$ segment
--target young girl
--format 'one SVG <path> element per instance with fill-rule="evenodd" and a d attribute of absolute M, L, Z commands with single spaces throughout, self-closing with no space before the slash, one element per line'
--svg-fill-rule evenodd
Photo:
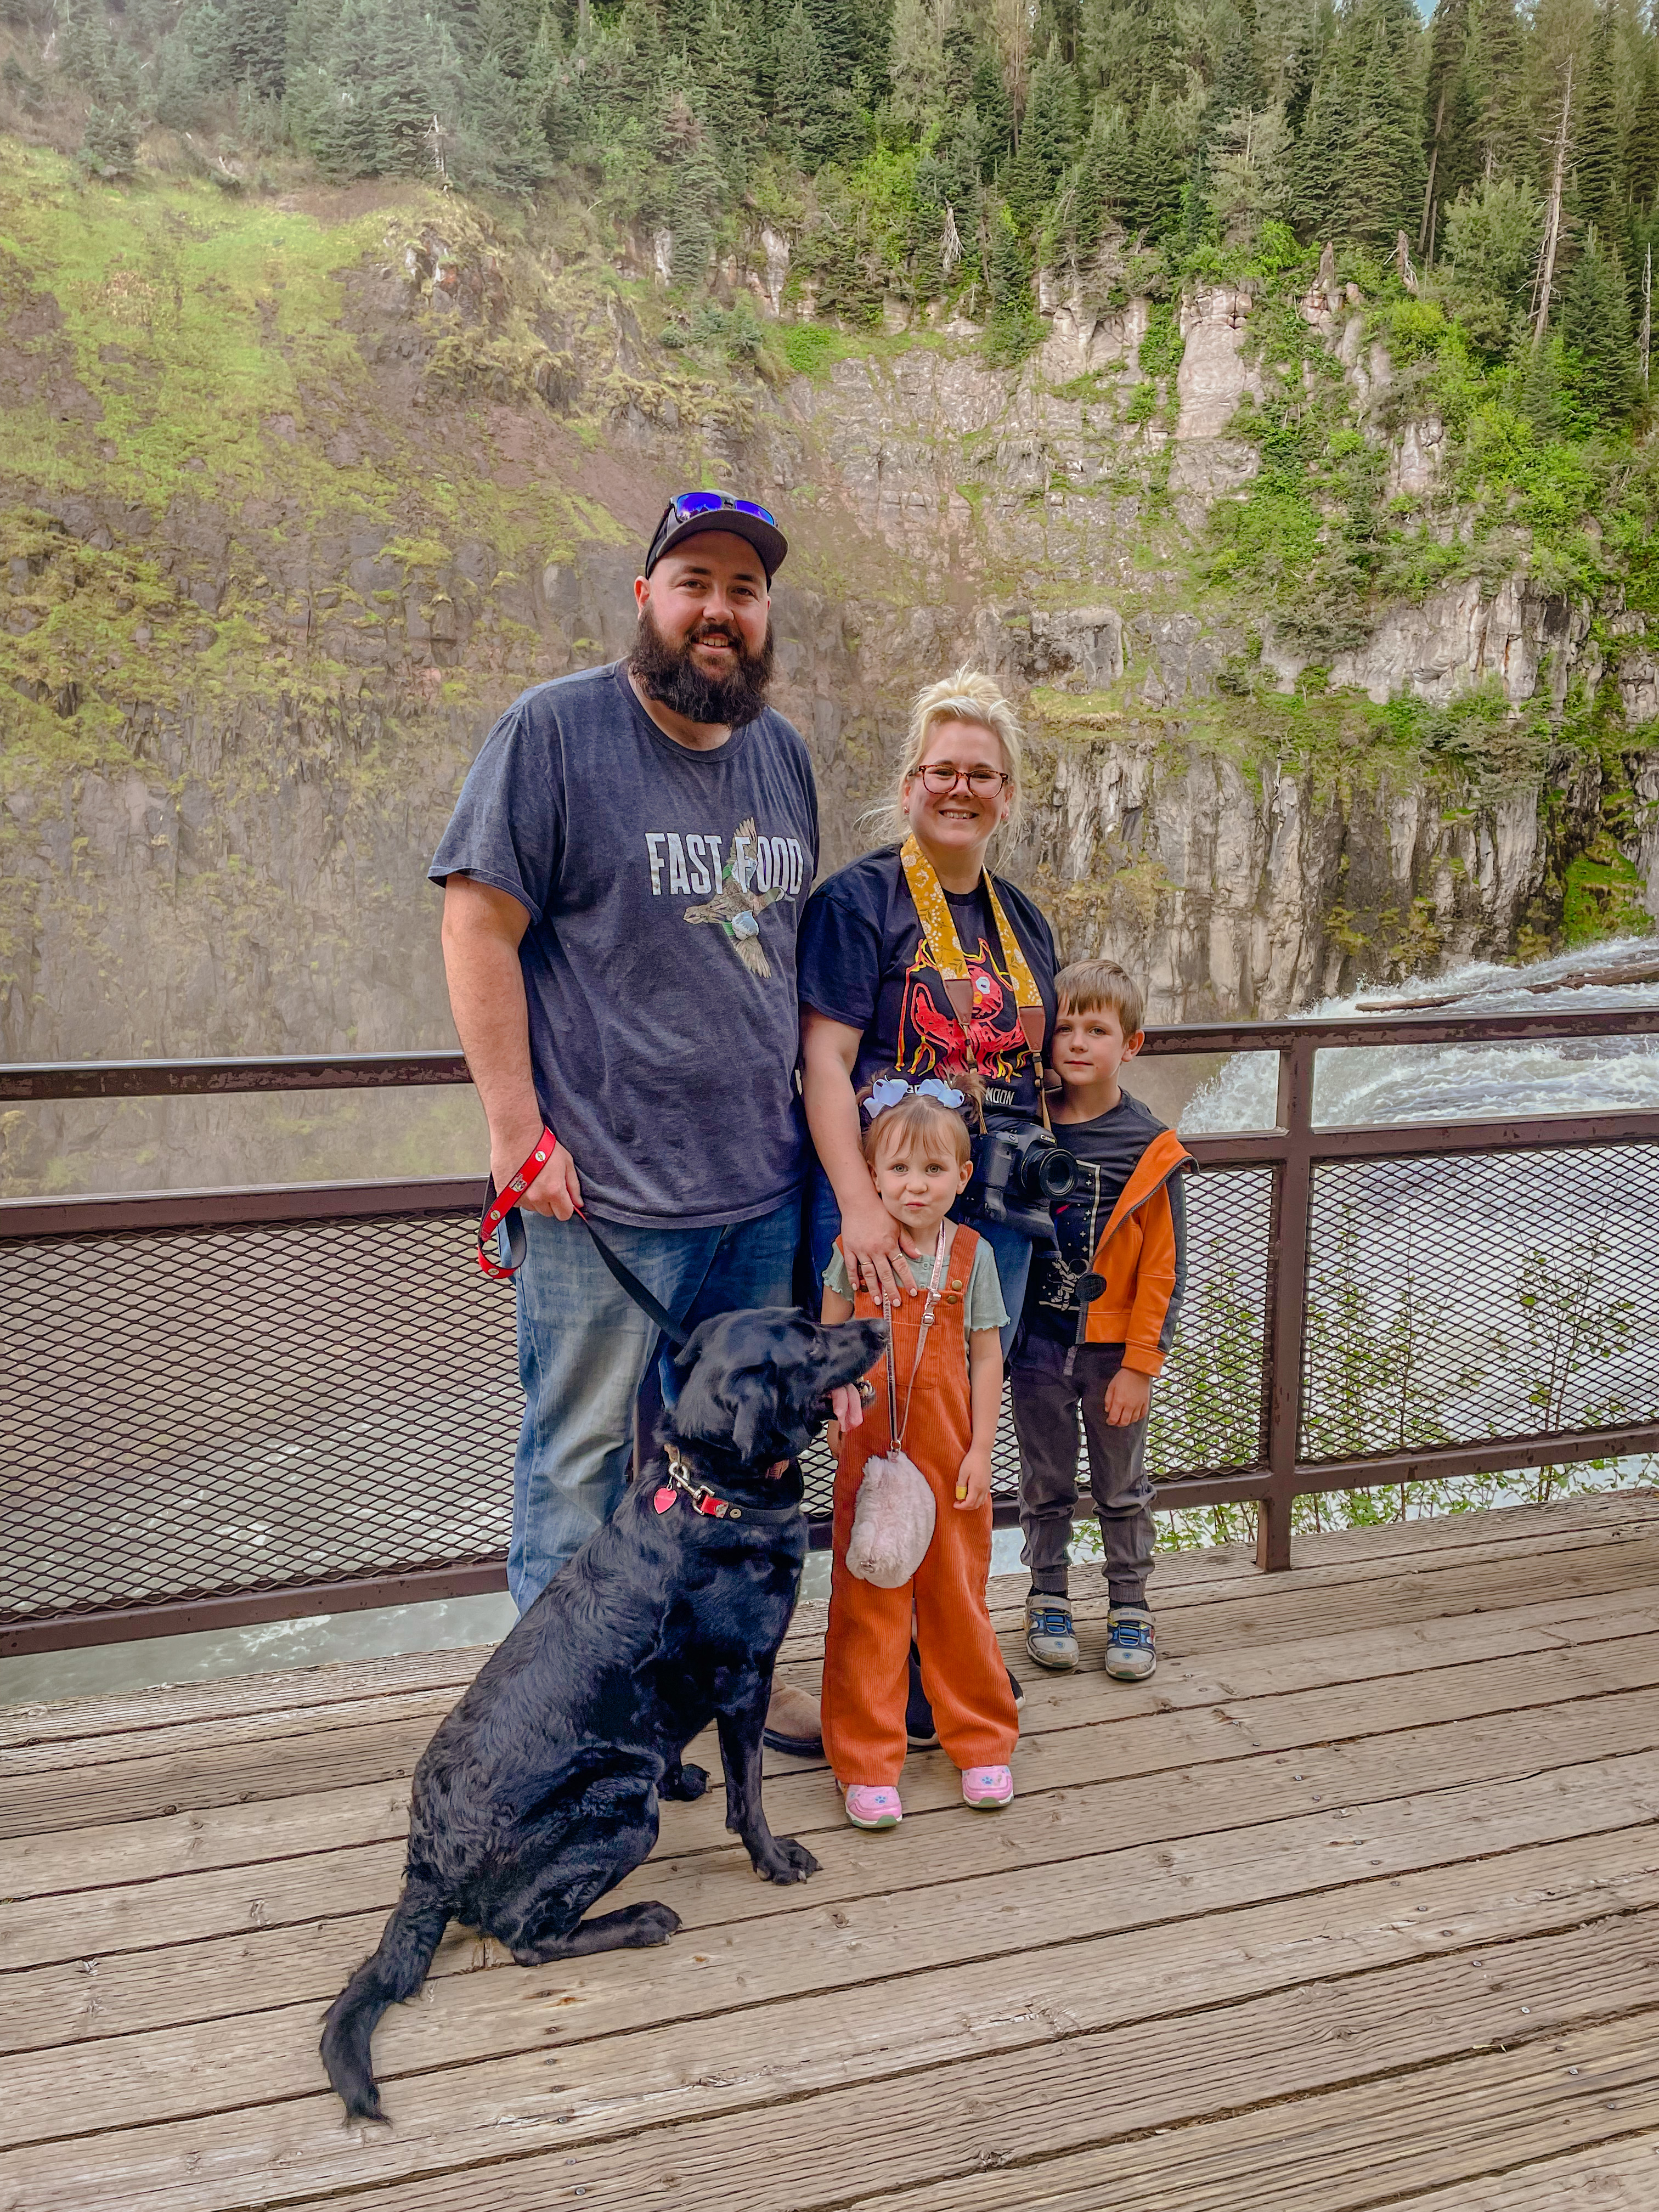
<path fill-rule="evenodd" d="M 892 1308 L 854 1288 L 839 1244 L 824 1275 L 823 1322 L 887 1316 L 902 1449 L 927 1478 L 935 1499 L 935 1533 L 910 1584 L 885 1589 L 851 1576 L 845 1560 L 865 1465 L 893 1448 L 885 1368 L 875 1370 L 875 1401 L 859 1425 L 836 1436 L 832 1583 L 823 1689 L 823 1740 L 853 1824 L 868 1829 L 892 1828 L 902 1816 L 897 1785 L 906 1752 L 905 1707 L 913 1612 L 923 1682 L 942 1745 L 962 1771 L 963 1801 L 978 1809 L 1006 1806 L 1014 1795 L 1008 1763 L 1019 1727 L 1010 1680 L 989 1621 L 985 1594 L 991 1549 L 991 1451 L 1003 1386 L 1000 1332 L 1006 1319 L 989 1245 L 945 1215 L 971 1176 L 970 1144 L 962 1109 L 972 1078 L 956 1071 L 913 1087 L 902 1075 L 878 1080 L 864 1097 L 863 1155 L 880 1202 L 923 1255 L 914 1265 L 919 1289 Z"/>

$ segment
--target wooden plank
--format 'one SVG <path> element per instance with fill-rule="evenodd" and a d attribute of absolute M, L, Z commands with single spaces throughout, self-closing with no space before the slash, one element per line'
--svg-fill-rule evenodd
<path fill-rule="evenodd" d="M 0 2187 L 34 2212 L 219 2212 L 269 2202 L 273 2172 L 289 2203 L 347 2188 L 362 2212 L 489 2204 L 495 2212 L 543 2212 L 555 2192 L 582 2187 L 594 2212 L 696 2204 L 700 2212 L 809 2212 L 858 2200 L 860 2179 L 874 2180 L 891 2203 L 900 2190 L 981 2179 L 988 2152 L 1024 2171 L 997 2175 L 1030 2203 L 1034 2159 L 1054 2165 L 1160 2126 L 1195 2133 L 1193 2124 L 1243 2106 L 1364 2087 L 1376 2106 L 1413 2087 L 1414 2068 L 1442 2087 L 1455 2054 L 1509 2044 L 1510 2050 L 1474 2063 L 1497 2077 L 1529 2076 L 1534 2094 L 1565 2077 L 1576 2102 L 1599 2102 L 1599 2136 L 1659 2121 L 1659 2013 L 1636 2011 L 1651 1992 L 1651 1970 L 1618 1920 L 1466 1957 L 1416 1962 L 1146 2022 L 1136 2033 L 1136 2066 L 1122 2066 L 1117 2027 L 1074 2033 L 1060 1993 L 1052 2033 L 1021 2049 L 927 2066 L 921 2077 L 896 2049 L 883 2060 L 886 2071 L 848 2082 L 836 2071 L 798 2084 L 779 2118 L 763 2043 L 727 2061 L 722 2042 L 661 2056 L 669 2087 L 636 2097 L 617 2046 L 441 2069 L 399 2085 L 395 2128 L 342 2130 L 337 2102 L 325 2094 L 248 2112 L 61 2140 L 0 2157 Z M 1593 2053 L 1638 2109 L 1615 2125 L 1604 2100 L 1580 2091 L 1557 2046 Z"/>
<path fill-rule="evenodd" d="M 1546 1653 L 1659 1631 L 1659 1592 L 1626 1595 L 1597 1594 L 1436 1623 L 1417 1622 L 1222 1654 L 1218 1662 L 1164 1660 L 1153 1681 L 1144 1686 L 1110 1684 L 1089 1673 L 1040 1678 L 1030 1666 L 1021 1732 L 1026 1741 L 1054 1726 L 1115 1725 L 1153 1713 L 1224 1705 L 1231 1700 L 1401 1676 L 1514 1654 Z M 56 1832 L 0 1841 L 0 1896 L 16 1899 L 399 1837 L 407 1823 L 407 1791 L 377 1784 L 89 1829 L 70 1839 Z M 767 1774 L 799 1774 L 822 1764 L 767 1754 Z"/>
<path fill-rule="evenodd" d="M 1552 2159 L 1394 2201 L 1395 2212 L 1651 2212 L 1659 2200 L 1659 2130 L 1577 2149 L 1565 2159 Z"/>
<path fill-rule="evenodd" d="M 216 1717 L 109 1729 L 81 1738 L 60 1734 L 15 1744 L 0 1757 L 0 1783 L 26 1774 L 78 1770 L 170 1753 L 195 1753 L 234 1744 L 267 1742 L 284 1735 L 307 1735 L 374 1721 L 423 1720 L 429 1731 L 453 1707 L 459 1687 L 450 1685 Z M 1109 1723 L 1134 1712 L 1247 1692 L 1219 1686 L 1194 1689 L 1166 1656 L 1155 1686 L 1116 1686 L 1103 1704 L 1088 1667 L 1072 1676 L 1047 1675 L 1023 1651 L 1023 1621 L 1001 1635 L 1007 1657 L 1024 1668 L 1027 1699 L 1021 1726 L 1027 1735 L 1037 1726 Z M 1658 1587 L 1644 1606 L 1595 1593 L 1572 1600 L 1509 1609 L 1516 1635 L 1511 1649 L 1534 1650 L 1659 1629 Z M 1399 1634 L 1391 1629 L 1370 1632 L 1368 1644 L 1347 1638 L 1349 1680 L 1389 1675 L 1450 1663 L 1467 1644 L 1473 1656 L 1484 1656 L 1492 1645 L 1480 1638 L 1490 1616 L 1458 1617 L 1429 1630 L 1419 1622 Z M 1242 1653 L 1243 1663 L 1272 1668 L 1277 1646 Z M 799 1771 L 803 1762 L 770 1755 L 768 1771 Z M 799 1668 L 793 1677 L 816 1690 L 818 1668 Z"/>
<path fill-rule="evenodd" d="M 407 1778 L 432 1731 L 426 1720 L 404 1720 L 254 1744 L 121 1762 L 111 1770 L 17 1778 L 0 1797 L 0 1835 L 16 1836 L 175 1814 L 187 1809 Z M 1172 1656 L 1200 1656 L 1253 1642 L 1262 1644 L 1297 1640 L 1285 1626 L 1294 1617 L 1299 1636 L 1329 1634 L 1371 1626 L 1399 1626 L 1523 1602 L 1537 1595 L 1538 1575 L 1528 1560 L 1511 1557 L 1395 1579 L 1304 1589 L 1292 1601 L 1221 1601 L 1190 1611 L 1164 1638 Z M 1547 1575 L 1552 1593 L 1570 1598 L 1590 1588 L 1607 1594 L 1659 1583 L 1659 1533 L 1625 1540 L 1598 1540 L 1552 1559 Z M 1080 1642 L 1103 1641 L 1103 1621 L 1094 1621 L 1080 1614 Z"/>
<path fill-rule="evenodd" d="M 703 2008 L 710 1958 L 727 1956 L 749 1993 L 744 2002 L 802 1989 L 811 1957 L 851 1960 L 866 1974 L 920 1943 L 932 1961 L 967 1960 L 986 1949 L 986 1928 L 1017 1923 L 1023 1942 L 1078 1940 L 1194 1911 L 1215 1911 L 1340 1887 L 1357 1876 L 1387 1881 L 1449 1862 L 1636 1828 L 1659 1814 L 1659 1751 L 1273 1821 L 1249 1832 L 1247 1847 L 1227 1819 L 1228 1791 L 1075 1792 L 1020 1820 L 943 1822 L 923 1858 L 894 1856 L 892 1838 L 841 1828 L 823 1844 L 823 1872 L 787 1892 L 760 1887 L 740 1854 L 651 1863 L 617 1893 L 620 1900 L 654 1895 L 671 1904 L 688 1932 L 659 1951 L 570 1971 L 567 1990 L 587 1987 L 613 2027 L 638 2024 L 617 2009 L 638 2002 L 650 2021 Z M 378 1939 L 400 1861 L 388 1852 L 380 1870 L 382 1895 L 353 1914 L 346 1866 L 338 1866 L 320 1911 L 294 1911 L 267 1929 L 258 1918 L 213 1939 L 205 1914 L 181 1916 L 182 1937 L 145 1923 L 151 1948 L 86 1953 L 0 1983 L 0 2034 L 16 2049 L 225 2017 L 253 2005 L 310 2002 L 320 2011 Z M 501 1959 L 468 1933 L 452 1929 L 434 1962 L 434 1976 L 464 1974 Z M 258 1911 L 275 1922 L 288 1900 L 268 1892 Z M 755 1928 L 769 1922 L 781 1950 L 758 1948 Z"/>
<path fill-rule="evenodd" d="M 1385 1705 L 1368 1687 L 1307 1692 L 1207 1712 L 1162 1714 L 1109 1729 L 1069 1729 L 1036 1738 L 1016 1755 L 1022 1795 L 997 1824 L 999 1854 L 1030 1834 L 1051 1833 L 1059 1856 L 1079 1856 L 1092 1846 L 1068 1817 L 1071 1793 L 1092 1804 L 1103 1786 L 1151 1823 L 1148 1836 L 1195 1832 L 1194 1822 L 1226 1828 L 1409 1792 L 1430 1770 L 1449 1785 L 1636 1752 L 1659 1736 L 1659 1688 L 1619 1686 L 1626 1654 L 1644 1653 L 1636 1675 L 1659 1674 L 1659 1642 L 1644 1638 L 1563 1655 L 1559 1673 L 1597 1693 L 1580 1701 L 1471 1717 L 1476 1673 L 1503 1682 L 1499 1705 L 1531 1666 L 1525 1658 L 1413 1680 L 1412 1705 L 1427 1724 L 1399 1729 L 1400 1707 Z M 324 1917 L 393 1902 L 404 1855 L 401 1827 L 396 1841 L 81 1893 L 70 1916 L 57 1896 L 18 1899 L 0 1924 L 0 1970 Z M 664 1807 L 660 1848 L 690 1874 L 703 1854 L 722 1889 L 734 1858 L 718 1789 L 696 1804 Z M 842 1837 L 845 1816 L 826 1770 L 816 1769 L 769 1785 L 769 1816 L 778 1832 Z M 959 1778 L 941 1753 L 914 1759 L 906 1774 L 907 1818 L 954 1813 L 960 1806 Z M 989 1845 L 976 1821 L 941 1848 L 967 1854 L 967 1873 Z M 787 1893 L 764 1885 L 769 1911 L 788 1911 Z M 1436 1683 L 1444 1718 L 1435 1720 L 1425 1685 Z M 908 1860 L 890 1851 L 879 1863 L 895 1871 Z"/>
<path fill-rule="evenodd" d="M 1382 1875 L 1312 1897 L 1291 1888 L 1283 1901 L 1218 1911 L 1231 1895 L 1231 1872 L 1220 1864 L 1182 1876 L 1181 1916 L 1089 1938 L 1052 1885 L 986 1883 L 981 1930 L 1008 1930 L 1012 1948 L 951 1965 L 963 1946 L 960 1893 L 944 1912 L 887 1914 L 876 1947 L 863 1915 L 833 1914 L 806 1926 L 705 1933 L 687 1953 L 631 1954 L 526 1972 L 509 1966 L 441 1976 L 421 2002 L 393 2010 L 376 2034 L 376 2068 L 383 2086 L 425 2070 L 600 2042 L 585 2059 L 597 2105 L 609 2114 L 633 2101 L 648 2123 L 653 2100 L 685 2090 L 674 2076 L 691 2039 L 683 2022 L 717 2023 L 721 2075 L 747 2066 L 779 2096 L 844 2077 L 1023 2046 L 1052 2035 L 1060 2011 L 1069 2033 L 1143 2021 L 1424 1956 L 1471 1950 L 1492 1965 L 1491 1948 L 1620 1915 L 1631 1938 L 1659 1930 L 1659 1843 L 1644 1828 L 1392 1878 Z M 0 2143 L 27 2142 L 270 2103 L 319 2091 L 315 1999 L 240 2017 L 82 2044 L 72 2059 L 60 2046 L 11 2059 Z M 1099 1863 L 1115 1917 L 1158 1911 L 1143 1869 L 1120 1858 Z M 1317 1840 L 1304 1840 L 1309 1890 L 1329 1879 Z M 73 2066 L 74 2105 L 58 2094 Z M 567 2094 L 576 2076 L 560 2066 Z M 1092 1894 L 1091 1919 L 1107 1900 Z"/>
<path fill-rule="evenodd" d="M 1275 2212 L 1364 2212 L 1410 2202 L 1412 2194 L 1531 2161 L 1583 2162 L 1611 2142 L 1659 2127 L 1659 2017 L 1650 2014 L 1445 2064 L 1374 2086 L 1370 2083 L 1051 2160 L 1013 2172 L 985 2172 L 899 2191 L 875 2186 L 848 2191 L 835 2203 L 867 2212 L 1100 2212 L 1107 2201 L 1156 2204 L 1157 2212 L 1237 2212 L 1272 2204 Z M 520 2212 L 517 2170 L 505 2166 L 498 2195 L 465 2175 L 453 2189 L 409 2190 L 398 2198 L 401 2212 Z M 360 2212 L 388 2212 L 389 2193 L 359 2199 Z M 671 2192 L 656 2199 L 662 2212 L 683 2201 Z M 315 2200 L 293 2212 L 321 2212 Z M 588 2202 L 605 2202 L 591 2185 Z"/>
<path fill-rule="evenodd" d="M 492 1648 L 483 1645 L 401 1655 L 87 1698 L 0 1707 L 0 1749 L 258 1715 L 387 1696 L 453 1692 L 452 1704 Z M 1317 1567 L 1338 1567 L 1354 1560 L 1404 1559 L 1547 1537 L 1555 1546 L 1579 1531 L 1650 1530 L 1659 1522 L 1659 1495 L 1635 1490 L 1564 1500 L 1546 1507 L 1515 1507 L 1301 1538 L 1297 1573 L 1285 1583 L 1264 1583 L 1245 1546 L 1158 1554 L 1155 1592 L 1164 1613 L 1220 1593 L 1249 1596 L 1265 1590 L 1284 1593 Z M 823 1633 L 825 1607 L 814 1601 L 798 1609 L 787 1648 L 811 1657 Z M 1026 1579 L 1018 1574 L 994 1577 L 989 1589 L 994 1607 L 1012 1617 L 1023 1605 Z M 1076 1577 L 1081 1602 L 1093 1581 L 1092 1570 L 1080 1566 Z"/>

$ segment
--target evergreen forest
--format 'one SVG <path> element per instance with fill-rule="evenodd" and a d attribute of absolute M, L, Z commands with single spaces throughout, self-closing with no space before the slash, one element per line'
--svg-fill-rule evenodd
<path fill-rule="evenodd" d="M 0 69 L 0 119 L 23 131 L 67 86 L 84 102 L 81 158 L 92 176 L 118 183 L 143 161 L 149 133 L 171 134 L 230 190 L 257 186 L 261 162 L 305 161 L 329 180 L 422 175 L 463 194 L 569 194 L 605 224 L 648 242 L 660 271 L 693 307 L 770 233 L 789 245 L 787 313 L 855 329 L 892 313 L 975 323 L 993 358 L 1013 362 L 1041 338 L 1037 284 L 1083 298 L 1167 297 L 1188 278 L 1273 279 L 1325 245 L 1365 292 L 1415 300 L 1423 327 L 1543 437 L 1620 436 L 1644 420 L 1650 382 L 1652 261 L 1659 197 L 1659 12 L 1629 0 L 1441 0 L 1426 23 L 1408 0 L 0 0 L 0 18 L 15 34 Z"/>

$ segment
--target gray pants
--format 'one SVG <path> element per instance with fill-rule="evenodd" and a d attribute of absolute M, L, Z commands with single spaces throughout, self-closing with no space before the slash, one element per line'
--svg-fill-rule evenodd
<path fill-rule="evenodd" d="M 1153 1486 L 1145 1471 L 1146 1423 L 1113 1426 L 1104 1418 L 1104 1392 L 1122 1362 L 1122 1345 L 1087 1344 L 1077 1347 L 1072 1376 L 1063 1372 L 1067 1346 L 1033 1335 L 1018 1349 L 1011 1372 L 1012 1407 L 1020 1455 L 1020 1512 L 1024 1540 L 1023 1555 L 1036 1592 L 1063 1595 L 1067 1593 L 1067 1557 L 1078 1491 L 1079 1410 L 1087 1445 L 1091 1491 L 1101 1527 L 1109 1599 L 1113 1604 L 1143 1606 L 1154 1555 Z"/>

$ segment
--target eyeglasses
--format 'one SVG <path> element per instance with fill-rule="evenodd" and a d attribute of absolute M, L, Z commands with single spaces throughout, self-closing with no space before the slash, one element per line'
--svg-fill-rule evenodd
<path fill-rule="evenodd" d="M 983 799 L 998 795 L 1013 781 L 1012 773 L 981 764 L 963 769 L 949 762 L 928 762 L 915 772 L 927 791 L 938 796 L 952 792 L 959 782 L 965 782 L 971 794 Z"/>
<path fill-rule="evenodd" d="M 675 526 L 698 517 L 728 511 L 751 516 L 777 529 L 776 517 L 763 506 L 715 490 L 688 492 L 674 498 L 665 510 L 652 542 L 646 565 L 647 574 L 659 555 L 662 541 Z"/>

